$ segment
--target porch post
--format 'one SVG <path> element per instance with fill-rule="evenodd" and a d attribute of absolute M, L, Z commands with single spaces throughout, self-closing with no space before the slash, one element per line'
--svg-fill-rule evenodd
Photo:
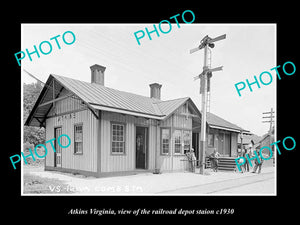
<path fill-rule="evenodd" d="M 155 169 L 154 173 L 158 174 L 159 173 L 160 173 L 159 169 L 160 170 L 159 166 L 160 166 L 158 162 L 158 158 L 160 149 L 160 127 L 159 129 L 160 121 L 158 120 L 156 120 L 156 140 L 155 155 Z"/>

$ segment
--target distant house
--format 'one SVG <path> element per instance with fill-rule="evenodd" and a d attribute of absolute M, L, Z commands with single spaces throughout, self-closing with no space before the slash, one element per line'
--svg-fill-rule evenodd
<path fill-rule="evenodd" d="M 25 123 L 29 126 L 42 126 L 46 128 L 46 140 L 56 138 L 62 134 L 67 134 L 71 139 L 71 145 L 63 150 L 55 141 L 54 145 L 57 152 L 51 151 L 51 143 L 46 144 L 48 151 L 45 161 L 45 170 L 53 170 L 91 175 L 98 177 L 107 175 L 135 173 L 141 171 L 153 171 L 157 169 L 164 171 L 181 171 L 186 169 L 185 153 L 193 146 L 198 156 L 199 152 L 199 139 L 201 114 L 192 100 L 188 97 L 165 101 L 161 100 L 160 91 L 162 85 L 156 83 L 150 84 L 150 96 L 148 97 L 134 94 L 109 88 L 104 85 L 104 75 L 105 67 L 97 65 L 91 67 L 91 83 L 81 81 L 57 75 L 50 75 Z M 209 112 L 207 118 L 207 155 L 215 148 L 224 156 L 236 156 L 238 133 L 243 129 Z"/>
<path fill-rule="evenodd" d="M 275 141 L 274 138 L 274 127 L 272 127 L 271 131 L 262 136 L 262 137 L 259 141 L 259 142 L 261 146 L 261 147 L 266 146 L 271 146 L 271 144 Z"/>
<path fill-rule="evenodd" d="M 275 142 L 274 135 L 274 127 L 272 127 L 271 131 L 264 135 L 262 137 L 259 141 L 259 143 L 258 141 L 259 145 L 258 148 L 261 148 L 265 146 L 271 147 L 269 148 L 272 149 L 273 153 L 274 153 L 274 145 L 270 145 L 274 142 Z M 268 156 L 270 156 L 270 152 L 264 149 L 263 153 Z M 274 156 L 274 154 L 272 155 Z"/>
<path fill-rule="evenodd" d="M 241 149 L 241 145 L 242 143 L 244 148 L 248 148 L 248 146 L 251 142 L 251 139 L 254 143 L 253 147 L 256 148 L 259 144 L 260 139 L 261 141 L 261 137 L 256 135 L 249 132 L 244 132 L 243 135 L 242 142 L 241 140 L 241 136 L 239 133 L 238 138 L 238 148 Z"/>

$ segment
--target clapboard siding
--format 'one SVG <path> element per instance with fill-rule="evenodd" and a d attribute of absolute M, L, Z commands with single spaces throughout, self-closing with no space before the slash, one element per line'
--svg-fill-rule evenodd
<path fill-rule="evenodd" d="M 187 161 L 183 161 L 183 160 L 187 160 L 187 157 L 185 155 L 181 155 L 179 156 L 175 155 L 173 158 L 173 171 L 177 171 L 188 170 L 187 165 L 188 165 Z"/>
<path fill-rule="evenodd" d="M 159 156 L 159 167 L 160 165 L 159 169 L 162 171 L 170 171 L 172 168 L 172 159 L 171 155 L 167 155 L 169 156 Z"/>
<path fill-rule="evenodd" d="M 167 156 L 159 156 L 159 167 L 162 172 L 167 171 L 183 171 L 187 170 L 187 161 L 184 161 L 188 159 L 187 158 L 185 155 L 177 155 L 171 154 Z"/>
<path fill-rule="evenodd" d="M 62 149 L 62 168 L 68 169 L 89 171 L 93 172 L 97 172 L 97 143 L 98 121 L 96 117 L 94 116 L 90 110 L 84 109 L 87 108 L 83 106 L 82 102 L 77 99 L 69 97 L 55 103 L 55 108 L 52 108 L 49 114 L 50 117 L 46 120 L 46 140 L 54 139 L 54 131 L 55 127 L 62 127 L 62 134 L 66 134 L 71 138 L 71 143 L 69 147 Z M 74 154 L 74 124 L 83 124 L 83 154 L 78 155 Z M 53 167 L 54 165 L 54 154 L 50 143 L 45 143 L 48 150 L 48 153 L 46 157 L 46 166 Z M 67 145 L 66 138 L 60 139 L 63 140 L 62 145 Z M 62 91 L 60 97 L 69 93 L 66 91 Z"/>
<path fill-rule="evenodd" d="M 54 166 L 54 152 L 52 150 L 51 145 L 50 143 L 46 143 L 46 147 L 48 152 L 45 159 L 45 166 Z M 52 140 L 50 139 L 54 138 L 54 124 L 52 123 L 53 119 L 47 119 L 46 122 L 46 128 L 47 128 L 45 133 L 46 139 L 47 140 Z"/>
<path fill-rule="evenodd" d="M 191 111 L 187 109 L 187 105 L 185 104 L 180 107 L 167 119 L 161 122 L 161 127 L 165 127 L 170 128 L 171 132 L 170 147 L 170 151 L 168 155 L 162 155 L 159 153 L 158 157 L 159 167 L 161 171 L 182 171 L 187 170 L 187 161 L 182 161 L 187 159 L 185 155 L 183 154 L 177 155 L 179 154 L 174 154 L 174 133 L 175 129 L 190 131 L 190 137 L 192 137 L 192 119 L 190 116 L 182 115 L 182 113 L 191 113 Z M 190 146 L 192 146 L 192 141 L 191 139 Z"/>
<path fill-rule="evenodd" d="M 130 116 L 117 113 L 112 113 L 103 111 L 101 115 L 101 127 L 100 134 L 101 142 L 100 146 L 101 150 L 101 172 L 110 172 L 127 171 L 131 171 L 135 170 L 135 133 L 136 126 L 141 126 L 148 127 L 148 169 L 154 169 L 155 163 L 155 150 L 156 126 L 156 122 L 151 119 L 147 119 L 139 117 Z M 115 155 L 111 154 L 111 122 L 115 122 L 124 123 L 126 127 L 125 130 L 125 154 Z"/>
<path fill-rule="evenodd" d="M 79 110 L 87 109 L 86 105 L 78 98 L 74 96 L 71 96 L 71 95 L 69 91 L 68 91 L 65 89 L 63 89 L 58 97 L 63 97 L 67 95 L 70 95 L 70 97 L 67 98 L 57 102 L 55 102 L 55 106 L 54 108 L 52 107 L 48 115 L 49 116 L 53 116 L 65 113 L 76 110 L 78 111 Z"/>

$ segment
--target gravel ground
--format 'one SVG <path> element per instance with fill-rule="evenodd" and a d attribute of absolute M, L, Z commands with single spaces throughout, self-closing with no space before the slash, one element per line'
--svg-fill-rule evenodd
<path fill-rule="evenodd" d="M 222 181 L 233 179 L 237 179 L 249 176 L 260 176 L 257 174 L 250 173 L 220 172 L 212 172 L 208 170 L 207 175 L 202 175 L 195 173 L 184 172 L 178 173 L 166 173 L 158 174 L 146 173 L 127 176 L 99 178 L 88 177 L 81 175 L 73 175 L 73 174 L 50 171 L 43 171 L 39 167 L 35 168 L 24 168 L 24 173 L 42 178 L 53 179 L 55 182 L 47 184 L 51 194 L 64 194 L 89 195 L 153 195 L 172 190 Z M 266 167 L 262 169 L 262 174 L 267 173 L 274 173 L 275 169 L 274 167 Z"/>

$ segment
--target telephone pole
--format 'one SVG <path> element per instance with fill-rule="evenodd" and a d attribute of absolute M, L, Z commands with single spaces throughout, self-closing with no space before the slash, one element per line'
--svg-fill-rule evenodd
<path fill-rule="evenodd" d="M 272 107 L 270 112 L 263 112 L 263 114 L 266 114 L 270 116 L 261 117 L 264 118 L 262 119 L 267 118 L 271 120 L 263 121 L 261 122 L 266 123 L 270 123 L 269 133 L 271 133 L 272 129 L 272 126 L 274 122 L 274 119 L 273 121 L 275 110 L 274 112 Z"/>
<path fill-rule="evenodd" d="M 207 84 L 208 74 L 210 74 L 209 78 L 210 77 L 212 72 L 222 70 L 222 66 L 212 69 L 208 67 L 208 47 L 214 48 L 214 42 L 221 40 L 226 38 L 226 34 L 214 38 L 211 38 L 207 35 L 201 40 L 200 45 L 196 48 L 190 50 L 190 54 L 191 54 L 203 48 L 204 48 L 204 61 L 203 72 L 194 78 L 194 80 L 201 78 L 200 79 L 200 94 L 202 94 L 201 111 L 202 118 L 201 119 L 200 146 L 200 151 L 198 151 L 198 159 L 200 162 L 200 174 L 204 174 L 205 166 L 205 160 L 206 138 L 206 122 L 207 100 Z"/>

